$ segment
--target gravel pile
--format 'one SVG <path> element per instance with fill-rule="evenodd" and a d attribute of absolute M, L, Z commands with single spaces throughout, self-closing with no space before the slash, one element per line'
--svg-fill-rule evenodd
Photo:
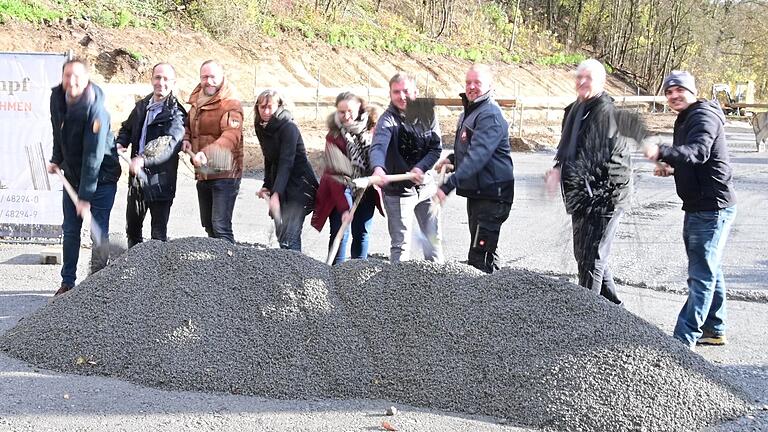
<path fill-rule="evenodd" d="M 47 368 L 68 372 L 105 375 L 127 379 L 141 384 L 168 388 L 263 395 L 276 398 L 365 396 L 366 384 L 359 378 L 370 374 L 360 337 L 347 318 L 338 299 L 328 285 L 330 267 L 295 252 L 234 246 L 224 241 L 204 238 L 186 238 L 164 243 L 149 241 L 129 250 L 111 265 L 88 278 L 74 290 L 48 304 L 2 336 L 0 346 L 11 355 Z"/>
<path fill-rule="evenodd" d="M 366 339 L 370 363 L 376 367 L 371 396 L 452 411 L 495 416 L 538 428 L 569 431 L 690 431 L 745 413 L 749 408 L 726 384 L 717 369 L 654 326 L 578 286 L 528 272 L 505 269 L 487 277 L 460 264 L 438 265 L 426 262 L 408 262 L 397 264 L 352 261 L 333 268 L 337 293 L 351 312 L 354 325 Z"/>
<path fill-rule="evenodd" d="M 277 398 L 375 398 L 444 410 L 501 417 L 515 423 L 548 430 L 653 431 L 690 431 L 745 413 L 749 408 L 725 383 L 716 368 L 646 322 L 579 287 L 529 272 L 504 269 L 489 276 L 461 264 L 437 264 L 421 261 L 401 263 L 351 261 L 332 268 L 296 252 L 231 245 L 219 240 L 191 238 L 164 243 L 148 242 L 131 249 L 112 265 L 85 280 L 79 287 L 36 312 L 0 338 L 0 348 L 15 357 L 55 370 L 120 377 L 142 384 L 167 388 L 240 393 Z"/>

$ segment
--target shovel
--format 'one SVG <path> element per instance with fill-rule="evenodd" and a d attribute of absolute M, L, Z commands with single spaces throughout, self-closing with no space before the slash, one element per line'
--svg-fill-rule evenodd
<path fill-rule="evenodd" d="M 90 225 L 92 236 L 97 247 L 102 245 L 102 231 L 98 224 L 93 222 L 90 210 L 84 210 L 81 216 L 84 222 Z M 79 200 L 79 198 L 75 190 L 65 177 L 59 168 L 55 168 L 55 172 L 59 177 L 72 202 L 76 205 Z"/>
<path fill-rule="evenodd" d="M 367 186 L 366 186 L 355 200 L 350 210 L 350 217 L 348 221 L 343 221 L 335 237 L 328 255 L 326 262 L 327 265 L 332 265 L 334 261 L 340 245 L 341 240 L 345 231 L 353 217 L 356 210 L 366 192 Z"/>
<path fill-rule="evenodd" d="M 140 188 L 146 185 L 148 180 L 147 177 L 146 173 L 142 170 L 141 170 L 135 174 L 135 178 L 138 180 Z M 128 164 L 130 169 L 131 161 L 127 156 L 126 156 L 124 152 L 119 152 L 118 150 L 118 155 Z"/>

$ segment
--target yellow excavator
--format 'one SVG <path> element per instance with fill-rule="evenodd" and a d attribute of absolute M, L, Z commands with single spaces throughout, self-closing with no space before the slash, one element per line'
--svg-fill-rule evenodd
<path fill-rule="evenodd" d="M 754 81 L 736 82 L 735 92 L 731 92 L 731 88 L 730 84 L 724 83 L 713 84 L 712 89 L 712 100 L 716 100 L 720 105 L 726 115 L 747 116 L 747 110 L 743 107 L 734 106 L 734 104 L 750 104 L 754 103 L 755 86 Z"/>

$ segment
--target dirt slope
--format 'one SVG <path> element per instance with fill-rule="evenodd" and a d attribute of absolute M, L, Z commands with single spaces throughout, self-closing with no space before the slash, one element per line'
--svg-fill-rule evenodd
<path fill-rule="evenodd" d="M 114 128 L 128 116 L 136 97 L 152 90 L 148 86 L 152 65 L 163 60 L 174 65 L 178 74 L 177 93 L 184 99 L 198 82 L 199 64 L 208 59 L 215 59 L 224 65 L 228 77 L 235 85 L 245 103 L 251 107 L 256 94 L 265 88 L 280 88 L 294 105 L 292 110 L 300 124 L 309 148 L 321 148 L 325 131 L 325 118 L 331 107 L 321 105 L 316 109 L 314 102 L 319 80 L 321 96 L 330 101 L 340 88 L 350 89 L 370 98 L 374 102 L 386 107 L 388 79 L 399 70 L 415 74 L 421 95 L 455 98 L 463 89 L 464 73 L 471 62 L 439 56 L 429 56 L 367 52 L 332 47 L 323 43 L 284 36 L 277 39 L 265 38 L 256 44 L 246 45 L 236 41 L 229 44 L 218 43 L 205 34 L 188 31 L 174 31 L 160 32 L 147 29 L 104 29 L 84 20 L 70 20 L 64 23 L 38 26 L 20 22 L 0 26 L 0 51 L 37 52 L 65 52 L 69 50 L 92 61 L 93 81 L 110 85 L 107 91 Z M 572 68 L 498 64 L 493 66 L 496 72 L 496 94 L 498 98 L 563 96 L 573 97 Z M 246 127 L 246 164 L 258 167 L 260 156 L 251 128 Z M 440 113 L 444 133 L 450 134 L 458 114 L 445 111 Z M 634 92 L 622 82 L 610 79 L 608 91 L 615 95 Z M 525 125 L 528 130 L 545 129 L 544 125 L 530 122 Z M 121 86 L 116 84 L 143 84 L 145 87 Z M 547 137 L 551 142 L 552 133 L 546 132 Z M 246 125 L 250 125 L 252 120 L 246 117 Z"/>

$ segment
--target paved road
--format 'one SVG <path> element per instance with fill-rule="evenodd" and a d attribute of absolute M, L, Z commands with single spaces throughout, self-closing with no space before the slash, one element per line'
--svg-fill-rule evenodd
<path fill-rule="evenodd" d="M 107 378 L 67 375 L 41 370 L 0 354 L 0 431 L 124 430 L 129 431 L 162 430 L 262 430 L 266 431 L 357 430 L 381 430 L 382 413 L 391 401 L 277 401 L 241 396 L 162 391 Z M 685 298 L 679 294 L 635 287 L 643 285 L 679 290 L 685 286 L 685 259 L 681 237 L 682 214 L 671 179 L 653 178 L 650 165 L 637 158 L 635 166 L 637 190 L 632 211 L 623 222 L 616 244 L 614 272 L 629 284 L 619 290 L 628 309 L 670 334 L 675 316 Z M 576 271 L 571 252 L 569 221 L 559 197 L 547 197 L 542 186 L 542 174 L 551 163 L 552 154 L 514 154 L 518 186 L 515 206 L 502 234 L 502 252 L 505 265 L 567 275 Z M 736 141 L 732 147 L 739 201 L 739 213 L 724 261 L 730 291 L 765 293 L 768 276 L 768 259 L 765 252 L 768 176 L 768 155 L 755 153 L 753 145 Z M 729 306 L 731 344 L 725 347 L 701 349 L 698 353 L 724 369 L 759 407 L 768 403 L 768 303 L 733 301 Z M 45 305 L 58 282 L 58 266 L 36 265 L 38 246 L 0 244 L 0 333 L 8 330 L 19 320 Z M 524 430 L 498 425 L 496 419 L 449 414 L 398 405 L 403 413 L 392 422 L 405 430 L 434 431 L 454 430 L 505 431 Z M 256 178 L 246 178 L 234 213 L 235 233 L 239 241 L 268 244 L 274 241 L 264 202 L 254 197 L 262 182 Z M 188 172 L 180 177 L 179 195 L 173 208 L 170 231 L 173 237 L 204 235 L 197 218 L 194 184 Z M 446 255 L 449 259 L 462 260 L 469 240 L 462 198 L 451 196 L 444 210 Z M 768 411 L 764 410 L 711 430 L 716 431 L 768 430 Z M 323 260 L 328 238 L 327 231 L 319 233 L 306 225 L 304 239 L 306 254 Z M 387 255 L 388 240 L 384 218 L 376 217 L 371 248 L 375 254 Z M 125 186 L 121 184 L 110 230 L 119 236 L 123 226 Z M 84 274 L 88 253 L 83 251 L 80 274 Z"/>

